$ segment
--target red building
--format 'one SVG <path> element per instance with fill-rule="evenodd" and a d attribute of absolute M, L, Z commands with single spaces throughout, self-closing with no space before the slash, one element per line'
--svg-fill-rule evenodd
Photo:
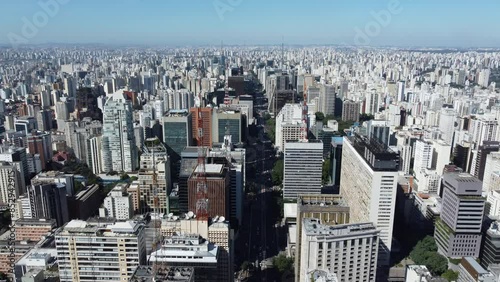
<path fill-rule="evenodd" d="M 230 177 L 227 166 L 220 164 L 208 164 L 205 166 L 207 187 L 208 203 L 208 217 L 223 216 L 230 219 Z M 188 207 L 190 211 L 196 211 L 197 193 L 197 182 L 199 174 L 199 168 L 198 166 L 188 180 Z"/>

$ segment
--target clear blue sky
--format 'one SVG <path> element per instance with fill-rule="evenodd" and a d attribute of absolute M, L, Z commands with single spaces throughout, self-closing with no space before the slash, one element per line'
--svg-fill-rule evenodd
<path fill-rule="evenodd" d="M 461 0 L 272 0 L 10 0 L 0 0 L 0 43 L 8 44 L 13 35 L 25 38 L 28 43 L 34 44 L 51 42 L 68 43 L 166 44 L 171 45 L 200 44 L 220 44 L 221 40 L 228 44 L 272 44 L 281 43 L 282 35 L 286 44 L 358 44 L 366 42 L 370 45 L 485 47 L 500 47 L 500 2 L 492 0 L 465 1 Z M 33 23 L 33 15 L 44 13 L 39 3 L 61 1 L 68 3 L 59 5 L 59 11 L 48 18 L 46 25 L 38 25 L 34 37 L 23 36 L 23 17 Z M 392 14 L 386 26 L 360 41 L 357 29 L 362 30 L 374 23 L 373 12 L 386 11 L 392 1 L 399 1 L 400 13 Z"/>

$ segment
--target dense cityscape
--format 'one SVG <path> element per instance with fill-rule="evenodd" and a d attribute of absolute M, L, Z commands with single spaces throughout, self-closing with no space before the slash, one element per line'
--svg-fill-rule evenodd
<path fill-rule="evenodd" d="M 44 28 L 35 15 L 20 35 L 8 30 L 9 44 L 0 45 L 0 281 L 32 282 L 51 281 L 165 281 L 186 282 L 211 281 L 273 281 L 330 282 L 385 281 L 420 282 L 471 281 L 500 282 L 500 90 L 500 48 L 458 47 L 385 47 L 366 44 L 288 44 L 282 36 L 270 44 L 253 44 L 250 37 L 244 44 L 203 44 L 112 44 L 30 43 L 25 30 Z M 220 20 L 237 8 L 240 2 L 216 0 L 213 5 Z M 54 19 L 66 4 L 61 0 L 43 0 L 42 12 Z M 373 40 L 368 23 L 366 30 L 354 37 L 354 43 Z M 374 14 L 381 28 L 381 16 L 397 16 L 395 7 Z"/>

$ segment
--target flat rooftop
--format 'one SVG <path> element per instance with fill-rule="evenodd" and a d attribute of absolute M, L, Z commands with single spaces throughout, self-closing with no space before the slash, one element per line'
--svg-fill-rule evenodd
<path fill-rule="evenodd" d="M 221 164 L 206 164 L 205 167 L 205 173 L 210 174 L 222 174 L 224 166 Z M 199 166 L 197 166 L 195 170 L 195 173 L 200 173 L 201 171 L 201 167 Z"/>
<path fill-rule="evenodd" d="M 162 281 L 166 282 L 170 281 L 181 282 L 186 282 L 193 281 L 194 268 L 190 267 L 162 267 L 157 270 L 156 277 L 154 277 L 154 268 L 151 266 L 138 266 L 132 276 L 131 281 L 138 281 L 147 282 Z"/>
<path fill-rule="evenodd" d="M 360 234 L 366 233 L 368 232 L 373 233 L 377 233 L 379 232 L 372 223 L 345 224 L 339 225 L 325 225 L 321 224 L 320 220 L 311 218 L 303 218 L 303 227 L 307 235 L 325 235 L 340 236 Z"/>

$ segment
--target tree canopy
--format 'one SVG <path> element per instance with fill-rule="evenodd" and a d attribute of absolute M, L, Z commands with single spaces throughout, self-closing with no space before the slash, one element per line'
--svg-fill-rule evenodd
<path fill-rule="evenodd" d="M 293 269 L 293 265 L 294 261 L 293 258 L 290 258 L 282 254 L 281 254 L 276 257 L 273 258 L 273 266 L 281 273 L 283 273 L 287 271 L 291 271 Z"/>
<path fill-rule="evenodd" d="M 459 273 L 450 269 L 447 270 L 447 271 L 443 273 L 441 277 L 442 277 L 446 279 L 451 282 L 452 281 L 457 281 Z"/>
<path fill-rule="evenodd" d="M 322 184 L 324 185 L 329 183 L 330 181 L 330 166 L 331 168 L 330 159 L 328 158 L 323 162 L 322 171 Z"/>
<path fill-rule="evenodd" d="M 284 161 L 282 160 L 277 160 L 274 165 L 271 175 L 273 183 L 273 185 L 277 185 L 275 186 L 281 185 L 283 181 L 284 167 Z"/>
<path fill-rule="evenodd" d="M 325 119 L 325 115 L 321 112 L 317 112 L 316 111 L 315 116 L 316 121 L 323 121 Z"/>
<path fill-rule="evenodd" d="M 435 275 L 440 275 L 446 272 L 448 268 L 448 263 L 447 259 L 443 256 L 437 253 L 437 246 L 434 238 L 430 236 L 427 236 L 417 243 L 417 245 L 413 249 L 410 254 L 410 258 L 418 265 L 424 265 Z"/>

